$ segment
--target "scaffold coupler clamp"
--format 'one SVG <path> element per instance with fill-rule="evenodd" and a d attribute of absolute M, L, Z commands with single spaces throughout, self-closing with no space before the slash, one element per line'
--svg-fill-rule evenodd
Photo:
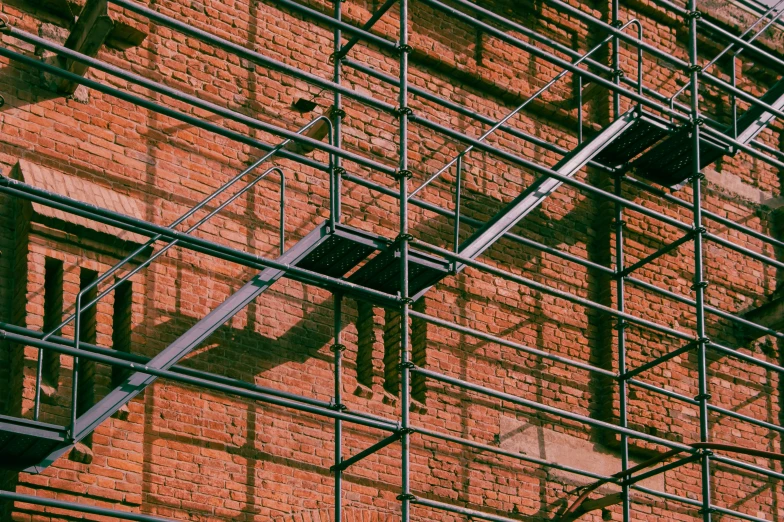
<path fill-rule="evenodd" d="M 715 454 L 714 453 L 711 449 L 707 448 L 699 448 L 697 452 L 697 454 L 701 455 L 702 456 L 712 456 Z"/>
<path fill-rule="evenodd" d="M 348 407 L 344 404 L 336 402 L 335 398 L 334 397 L 330 399 L 329 408 L 336 411 L 343 412 L 347 411 Z"/>
<path fill-rule="evenodd" d="M 346 179 L 348 173 L 346 169 L 344 167 L 338 166 L 333 168 L 334 175 L 339 177 L 342 179 Z"/>
<path fill-rule="evenodd" d="M 700 171 L 700 172 L 695 175 L 693 175 L 688 178 L 690 182 L 692 182 L 696 180 L 703 181 L 707 178 L 706 177 L 704 173 Z"/>
<path fill-rule="evenodd" d="M 331 351 L 335 353 L 341 353 L 345 351 L 346 350 L 346 346 L 344 344 L 336 343 L 337 344 L 333 344 L 330 348 Z"/>
<path fill-rule="evenodd" d="M 703 280 L 694 282 L 690 289 L 694 291 L 698 289 L 703 289 L 703 290 L 709 286 L 710 282 L 706 280 Z"/>
<path fill-rule="evenodd" d="M 412 178 L 414 173 L 410 170 L 406 169 L 399 169 L 397 170 L 396 170 L 393 176 L 396 180 L 400 180 L 405 179 L 407 180 Z"/>
<path fill-rule="evenodd" d="M 699 10 L 691 10 L 686 12 L 686 16 L 690 19 L 699 19 L 703 16 Z"/>
<path fill-rule="evenodd" d="M 409 370 L 414 369 L 417 367 L 416 366 L 413 362 L 409 361 L 404 361 L 406 362 L 401 362 L 398 366 L 399 370 L 407 369 Z"/>
<path fill-rule="evenodd" d="M 413 118 L 414 114 L 413 110 L 409 107 L 398 107 L 394 109 L 395 116 L 399 118 L 404 115 Z"/>
<path fill-rule="evenodd" d="M 400 234 L 396 237 L 394 241 L 396 244 L 401 242 L 404 240 L 410 243 L 416 242 L 414 236 L 409 233 L 403 233 L 405 234 Z"/>
<path fill-rule="evenodd" d="M 400 297 L 401 308 L 402 310 L 402 305 L 406 305 L 410 306 L 414 304 L 414 299 L 411 297 Z"/>
<path fill-rule="evenodd" d="M 408 54 L 413 52 L 413 47 L 407 44 L 402 45 L 399 43 L 396 47 L 396 49 L 399 54 L 403 54 L 404 53 Z"/>
<path fill-rule="evenodd" d="M 405 500 L 412 501 L 416 500 L 415 496 L 411 494 L 401 494 L 396 497 L 397 500 L 401 501 Z"/>

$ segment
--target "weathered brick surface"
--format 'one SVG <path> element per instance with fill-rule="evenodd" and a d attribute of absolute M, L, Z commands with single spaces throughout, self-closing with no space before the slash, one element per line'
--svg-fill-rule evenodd
<path fill-rule="evenodd" d="M 63 457 L 41 475 L 0 475 L 5 489 L 188 520 L 332 521 L 334 424 L 320 417 L 160 380 L 94 432 L 91 464 Z M 4 59 L 0 68 L 0 92 L 7 101 L 0 114 L 0 164 L 5 175 L 21 158 L 91 188 L 79 199 L 105 206 L 133 204 L 143 218 L 166 226 L 261 155 L 260 151 L 100 93 L 90 91 L 88 104 L 47 91 L 38 73 Z M 187 366 L 326 401 L 333 399 L 333 302 L 329 292 L 283 279 L 209 339 L 184 362 Z M 585 307 L 470 268 L 434 287 L 424 300 L 425 313 L 538 349 L 617 371 L 616 321 Z M 239 112 L 294 130 L 330 104 L 325 92 L 315 113 L 302 116 L 290 107 L 296 98 L 316 96 L 319 89 L 112 8 L 115 19 L 150 34 L 139 47 L 102 49 L 99 58 Z M 412 84 L 498 119 L 559 72 L 553 65 L 412 1 Z M 63 263 L 63 315 L 72 312 L 83 269 L 103 273 L 136 245 L 112 241 L 107 228 L 89 228 L 0 195 L 0 318 L 37 330 L 44 326 L 46 258 Z M 414 361 L 435 371 L 604 421 L 618 421 L 619 396 L 611 380 L 437 326 L 413 324 Z M 578 481 L 551 474 L 547 468 L 416 436 L 412 437 L 412 490 L 417 495 L 523 520 L 547 520 L 564 506 Z M 239 287 L 254 271 L 176 247 L 133 279 L 131 351 L 152 357 Z M 153 8 L 324 78 L 331 78 L 332 31 L 270 2 L 184 2 L 166 0 Z M 352 410 L 397 418 L 399 314 L 345 300 L 343 402 Z M 615 450 L 618 438 L 584 426 L 427 380 L 414 379 L 414 425 L 502 447 L 501 417 L 516 418 Z M 514 230 L 522 236 L 606 266 L 614 265 L 613 203 L 563 186 Z M 279 188 L 274 174 L 198 230 L 199 236 L 270 258 L 278 254 Z M 486 262 L 571 294 L 616 307 L 614 283 L 606 274 L 504 239 L 483 255 Z M 765 301 L 782 279 L 775 269 L 711 242 L 706 247 L 707 305 L 740 314 Z M 399 445 L 393 445 L 349 468 L 344 480 L 345 521 L 382 521 L 399 519 Z M 727 357 L 709 357 L 711 403 L 777 425 L 781 423 L 778 375 Z M 462 212 L 485 221 L 537 177 L 535 173 L 476 150 L 465 161 Z M 329 180 L 323 171 L 278 159 L 286 174 L 286 242 L 289 247 L 328 216 Z M 508 124 L 567 150 L 577 146 L 576 83 L 568 77 Z M 632 386 L 629 398 L 630 425 L 646 433 L 688 443 L 699 439 L 697 407 Z M 783 518 L 779 482 L 717 465 L 712 470 L 714 502 L 769 521 Z M 398 156 L 396 118 L 345 98 L 344 148 L 394 167 Z M 541 1 L 525 6 L 510 0 L 495 0 L 493 10 L 583 53 L 604 35 Z M 29 347 L 0 345 L 0 413 L 31 416 L 37 351 Z M 343 221 L 393 239 L 398 234 L 398 201 L 346 181 L 343 190 Z M 623 1 L 621 19 L 640 18 L 648 42 L 686 61 L 686 30 L 682 21 L 647 2 Z M 693 336 L 694 308 L 629 283 L 625 305 L 627 312 Z M 770 210 L 709 181 L 703 199 L 708 210 L 767 234 L 777 234 Z M 462 149 L 459 144 L 414 123 L 409 147 L 415 187 Z M 637 278 L 691 299 L 693 246 L 686 245 L 634 273 Z M 626 265 L 643 258 L 685 233 L 632 210 L 626 213 Z M 708 168 L 736 176 L 749 188 L 780 198 L 780 171 L 742 152 Z M 752 342 L 738 325 L 711 314 L 706 324 L 710 339 L 779 364 L 781 343 L 768 336 Z M 715 414 L 710 421 L 713 440 L 781 452 L 778 433 Z M 656 367 L 639 378 L 690 398 L 697 394 L 696 357 L 690 352 Z M 65 25 L 65 19 L 34 1 L 0 5 L 12 24 L 37 35 Z M 684 342 L 635 326 L 626 330 L 630 368 L 681 346 Z M 698 520 L 697 509 L 640 495 L 633 498 L 633 520 Z M 452 247 L 452 221 L 412 206 L 412 234 L 426 242 Z M 417 114 L 477 138 L 487 127 L 413 95 L 410 106 Z M 72 360 L 62 355 L 57 392 L 43 401 L 42 420 L 67 424 Z M 645 85 L 669 96 L 684 83 L 684 75 L 660 59 L 645 55 Z M 550 167 L 560 155 L 499 132 L 488 143 Z M 345 85 L 397 106 L 396 88 L 345 66 Z M 700 468 L 690 464 L 665 475 L 666 492 L 699 499 Z M 611 96 L 595 87 L 586 99 L 586 136 L 610 121 Z M 397 56 L 360 43 L 349 57 L 393 77 L 398 74 Z M 688 224 L 691 211 L 626 185 L 623 196 Z M 201 117 L 206 113 L 92 70 L 90 77 Z M 18 503 L 0 511 L 9 520 L 63 520 L 66 513 Z M 354 455 L 386 435 L 346 423 L 344 455 Z M 454 198 L 452 170 L 420 194 L 423 200 L 452 209 Z M 759 64 L 738 70 L 740 87 L 761 95 L 775 78 Z M 98 304 L 95 342 L 111 348 L 114 295 Z M 710 222 L 712 232 L 760 254 L 782 256 L 768 244 Z M 728 123 L 728 96 L 706 87 L 701 101 L 709 117 Z M 346 1 L 344 19 L 360 25 L 380 2 Z M 210 115 L 209 120 L 271 144 L 280 138 Z M 396 189 L 392 179 L 345 160 L 348 172 Z M 373 30 L 395 41 L 398 24 L 394 8 Z M 588 168 L 577 178 L 612 191 L 612 179 Z M 607 21 L 610 2 L 570 2 Z M 622 67 L 628 77 L 636 76 L 636 52 L 622 45 Z M 414 520 L 462 520 L 455 516 L 415 507 Z M 96 365 L 96 395 L 108 391 L 111 369 Z M 779 150 L 781 125 L 762 133 L 759 141 Z M 660 449 L 632 439 L 632 454 L 640 460 Z M 700 38 L 701 60 L 708 61 L 720 48 L 708 38 Z M 37 50 L 3 34 L 3 46 L 31 55 Z M 729 65 L 720 61 L 713 73 L 728 81 Z M 312 0 L 309 6 L 330 13 L 331 2 Z M 734 456 L 761 466 L 781 467 L 765 460 Z M 99 201 L 106 194 L 120 195 L 112 204 Z M 690 188 L 674 194 L 690 203 Z M 309 156 L 326 163 L 327 156 L 318 150 Z M 595 59 L 609 64 L 605 49 Z"/>

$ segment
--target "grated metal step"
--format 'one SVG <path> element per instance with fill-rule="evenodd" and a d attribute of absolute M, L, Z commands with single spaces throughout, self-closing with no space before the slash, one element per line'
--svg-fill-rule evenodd
<path fill-rule="evenodd" d="M 54 450 L 66 441 L 66 431 L 65 427 L 19 418 L 8 417 L 0 415 L 0 468 L 16 471 L 22 471 L 37 465 Z"/>
<path fill-rule="evenodd" d="M 681 127 L 633 162 L 632 166 L 640 176 L 665 186 L 678 187 L 692 175 L 692 135 L 690 127 L 686 125 Z M 758 106 L 753 106 L 737 120 L 737 141 L 744 144 L 750 143 L 774 118 L 773 114 Z M 723 156 L 734 152 L 732 148 L 703 134 L 700 145 L 700 169 L 704 168 L 713 163 Z M 784 107 L 784 80 L 783 78 L 759 99 L 780 111 Z M 733 136 L 733 128 L 730 124 L 723 132 L 726 136 Z"/>
<path fill-rule="evenodd" d="M 370 260 L 348 279 L 350 282 L 395 295 L 400 290 L 400 262 L 399 253 L 393 248 L 388 248 Z M 416 299 L 419 293 L 435 284 L 445 277 L 450 274 L 450 264 L 446 260 L 411 249 L 409 253 L 409 295 Z"/>
<path fill-rule="evenodd" d="M 346 227 L 339 226 L 337 231 L 328 235 L 300 261 L 297 263 L 297 267 L 316 272 L 323 275 L 338 278 L 342 277 L 376 250 L 376 245 L 360 242 L 350 234 Z"/>
<path fill-rule="evenodd" d="M 604 165 L 614 168 L 622 166 L 666 136 L 670 129 L 666 124 L 644 113 L 633 124 L 595 156 L 595 160 Z"/>
<path fill-rule="evenodd" d="M 632 163 L 636 173 L 640 176 L 662 185 L 672 187 L 677 187 L 692 175 L 692 156 L 693 146 L 691 129 L 683 126 Z M 704 135 L 700 145 L 700 168 L 706 167 L 725 155 L 727 151 L 725 147 Z"/>

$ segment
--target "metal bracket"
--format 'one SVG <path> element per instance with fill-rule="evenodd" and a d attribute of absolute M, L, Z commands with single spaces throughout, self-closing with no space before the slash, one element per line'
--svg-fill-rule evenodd
<path fill-rule="evenodd" d="M 630 327 L 630 323 L 625 320 L 621 320 L 617 322 L 617 324 L 613 328 L 619 331 L 622 331 Z"/>
<path fill-rule="evenodd" d="M 338 166 L 340 167 L 334 167 L 333 171 L 335 175 L 337 175 L 343 178 L 347 175 L 347 171 L 345 168 Z"/>
<path fill-rule="evenodd" d="M 413 362 L 409 361 L 399 363 L 398 368 L 399 370 L 408 369 L 412 369 L 416 368 L 416 366 Z"/>
<path fill-rule="evenodd" d="M 331 346 L 330 349 L 333 352 L 343 352 L 346 350 L 346 346 L 342 344 L 336 343 Z"/>
<path fill-rule="evenodd" d="M 613 77 L 619 79 L 624 77 L 625 75 L 624 71 L 620 69 L 614 69 L 612 72 Z"/>
<path fill-rule="evenodd" d="M 342 119 L 342 118 L 346 117 L 346 112 L 344 109 L 340 108 L 333 108 L 330 113 L 334 117 Z"/>
<path fill-rule="evenodd" d="M 700 394 L 694 397 L 694 398 L 696 401 L 709 400 L 713 397 L 712 396 L 710 393 L 706 393 L 704 394 Z"/>
<path fill-rule="evenodd" d="M 704 70 L 703 69 L 700 65 L 696 64 L 692 64 L 688 66 L 688 71 L 691 72 L 695 72 L 700 73 Z"/>
<path fill-rule="evenodd" d="M 620 20 L 616 20 L 611 23 L 612 28 L 613 27 L 618 29 L 622 28 L 624 24 L 625 23 Z"/>
<path fill-rule="evenodd" d="M 405 169 L 399 169 L 401 170 L 397 170 L 393 176 L 396 180 L 405 179 L 410 179 L 413 177 L 413 173 L 411 170 Z"/>
<path fill-rule="evenodd" d="M 413 47 L 407 44 L 403 45 L 398 45 L 396 48 L 397 52 L 400 54 L 413 52 Z"/>
<path fill-rule="evenodd" d="M 398 107 L 394 110 L 395 116 L 400 117 L 404 115 L 408 116 L 412 116 L 414 114 L 412 109 L 408 107 Z"/>
<path fill-rule="evenodd" d="M 704 281 L 699 281 L 694 283 L 691 287 L 691 290 L 696 290 L 699 288 L 704 289 L 708 287 L 710 282 L 702 280 Z"/>
<path fill-rule="evenodd" d="M 699 344 L 704 344 L 708 345 L 712 343 L 711 339 L 707 337 L 699 337 L 701 338 L 697 338 L 696 341 Z"/>
<path fill-rule="evenodd" d="M 686 16 L 690 19 L 700 19 L 702 16 L 700 11 L 698 10 L 695 10 L 691 11 L 687 11 Z"/>
<path fill-rule="evenodd" d="M 406 233 L 405 234 L 401 234 L 396 237 L 394 241 L 396 243 L 398 243 L 404 240 L 408 242 L 414 242 L 415 240 L 414 236 L 410 234 Z"/>
<path fill-rule="evenodd" d="M 705 125 L 705 118 L 699 115 L 696 119 L 692 118 L 689 119 L 689 123 L 690 123 L 692 127 L 701 127 Z"/>
<path fill-rule="evenodd" d="M 332 398 L 329 404 L 329 408 L 336 411 L 347 411 L 348 407 L 344 404 L 335 402 L 334 398 Z"/>
<path fill-rule="evenodd" d="M 396 497 L 396 499 L 401 501 L 406 500 L 416 500 L 415 496 L 411 494 L 401 494 Z"/>

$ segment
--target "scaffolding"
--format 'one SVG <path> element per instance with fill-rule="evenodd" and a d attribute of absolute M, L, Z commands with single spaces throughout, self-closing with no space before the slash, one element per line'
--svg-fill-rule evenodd
<path fill-rule="evenodd" d="M 3 176 L 0 180 L 0 192 L 145 236 L 150 239 L 78 293 L 75 312 L 51 332 L 37 332 L 5 322 L 0 325 L 0 339 L 39 349 L 33 419 L 0 417 L 0 450 L 7 468 L 36 473 L 44 470 L 158 377 L 334 419 L 334 520 L 343 520 L 343 473 L 353 464 L 393 444 L 400 445 L 400 502 L 403 522 L 408 522 L 417 506 L 482 520 L 514 522 L 513 518 L 432 500 L 411 490 L 410 440 L 422 437 L 572 473 L 595 481 L 575 494 L 557 520 L 572 521 L 591 511 L 620 504 L 625 522 L 632 519 L 632 490 L 697 510 L 704 522 L 719 514 L 752 521 L 766 520 L 715 503 L 711 497 L 711 465 L 715 462 L 773 480 L 784 480 L 784 472 L 727 456 L 726 452 L 782 461 L 781 454 L 711 442 L 710 415 L 725 416 L 781 434 L 782 427 L 711 403 L 706 360 L 711 352 L 780 374 L 784 368 L 708 338 L 705 317 L 712 315 L 780 340 L 784 332 L 707 304 L 703 253 L 710 242 L 782 271 L 784 262 L 722 237 L 710 225 L 718 225 L 781 249 L 784 242 L 703 208 L 703 168 L 723 156 L 741 151 L 775 168 L 784 169 L 784 154 L 756 138 L 775 118 L 784 118 L 784 82 L 759 98 L 736 86 L 736 58 L 752 56 L 784 73 L 784 60 L 753 43 L 766 29 L 779 23 L 782 2 L 758 13 L 758 20 L 739 36 L 701 15 L 694 0 L 682 6 L 669 0 L 652 0 L 652 4 L 683 21 L 688 30 L 688 61 L 681 60 L 647 42 L 639 20 L 621 20 L 619 0 L 613 0 L 610 24 L 560 0 L 544 2 L 607 36 L 583 54 L 468 0 L 418 0 L 453 20 L 460 21 L 563 70 L 499 121 L 409 83 L 409 0 L 386 0 L 361 28 L 342 21 L 342 0 L 335 0 L 332 16 L 290 0 L 277 0 L 275 4 L 333 29 L 332 80 L 326 80 L 130 0 L 107 0 L 112 5 L 266 68 L 293 77 L 332 94 L 333 111 L 294 131 L 222 107 L 17 28 L 4 19 L 0 24 L 2 34 L 216 115 L 284 139 L 274 145 L 0 46 L 1 56 L 267 153 L 171 224 L 163 226 L 98 207 Z M 328 289 L 334 294 L 334 398 L 327 402 L 177 365 L 185 356 L 281 277 Z M 108 349 L 80 340 L 81 314 L 175 246 L 262 271 L 153 359 Z M 612 317 L 615 321 L 618 372 L 532 347 L 412 309 L 412 305 L 434 285 L 468 267 Z M 417 376 L 619 435 L 622 471 L 606 476 L 415 425 L 411 419 L 411 380 Z M 613 380 L 620 401 L 617 425 L 460 379 L 413 363 L 409 323 L 412 318 Z M 400 313 L 400 417 L 395 419 L 346 409 L 342 399 L 343 299 L 349 295 Z M 510 232 L 512 228 L 563 184 L 614 204 L 614 267 L 608 267 Z M 580 145 L 572 152 L 506 124 L 569 73 L 578 83 L 578 97 L 586 80 L 612 91 L 613 121 L 591 139 L 583 139 L 582 99 L 578 100 Z M 269 175 L 277 175 L 280 185 L 280 256 L 274 260 L 197 237 L 193 232 Z M 73 357 L 73 383 L 80 370 L 79 361 L 92 361 L 128 370 L 130 376 L 88 411 L 78 416 L 78 386 L 72 386 L 70 425 L 58 426 L 39 421 L 43 351 L 47 350 Z M 599 303 L 478 260 L 479 255 L 502 237 L 607 275 L 614 283 L 616 307 Z M 540 178 L 486 224 L 461 213 L 463 159 L 474 149 L 538 174 Z M 256 173 L 274 157 L 286 158 L 329 175 L 329 218 L 292 247 L 285 249 L 285 171 L 276 166 Z M 627 397 L 634 386 L 699 409 L 699 440 L 687 444 L 630 428 Z M 399 155 L 393 167 L 343 148 L 344 97 L 397 118 Z M 398 200 L 399 206 L 398 236 L 392 241 L 341 223 L 343 185 L 351 183 Z M 466 148 L 414 188 L 407 141 L 413 124 L 463 143 Z M 624 216 L 630 210 L 681 231 L 681 237 L 643 259 L 628 265 L 625 259 Z M 626 312 L 627 284 L 694 308 L 696 330 L 687 332 Z M 633 276 L 636 271 L 686 244 L 693 245 L 693 297 L 684 296 Z M 696 357 L 698 386 L 694 398 L 638 379 L 642 373 L 687 352 Z M 633 325 L 675 339 L 682 346 L 633 369 L 627 363 L 626 329 Z M 692 463 L 700 465 L 702 495 L 698 500 L 641 486 L 645 478 Z M 453 221 L 453 245 L 446 249 L 413 237 L 409 228 L 410 207 L 418 207 Z M 412 112 L 411 96 L 420 97 L 490 127 L 477 139 Z M 551 168 L 486 143 L 485 139 L 497 130 L 563 156 Z M 3 499 L 132 520 L 159 521 L 163 518 L 2 491 Z M 644 85 L 644 55 L 666 62 L 684 75 L 684 86 L 670 97 Z M 360 41 L 399 56 L 399 77 L 390 76 L 348 57 Z M 397 89 L 398 103 L 393 105 L 343 85 L 345 67 Z M 454 169 L 454 210 L 443 208 L 414 196 L 450 169 Z M 731 125 L 708 118 L 700 106 L 703 83 L 722 92 L 731 99 Z M 344 456 L 343 429 L 345 422 L 378 430 L 380 441 L 353 455 Z M 624 187 L 633 187 L 691 214 L 687 223 L 624 197 Z M 697 51 L 700 30 L 721 38 L 728 44 L 713 60 L 701 66 Z M 631 438 L 668 450 L 634 467 L 628 452 Z M 372 31 L 374 25 L 394 7 L 399 8 L 399 35 L 394 42 Z M 574 175 L 588 165 L 615 178 L 611 192 L 576 179 Z M 396 178 L 397 191 L 347 171 L 344 161 Z M 242 181 L 243 187 L 185 231 L 176 228 Z M 628 175 L 630 165 L 663 187 L 691 186 L 691 201 Z M 621 47 L 635 49 L 637 78 L 622 75 Z M 709 72 L 727 52 L 733 57 L 730 83 Z M 116 280 L 115 276 L 143 251 L 158 244 L 165 246 Z M 317 161 L 291 148 L 292 143 L 327 153 L 328 163 Z M 591 500 L 588 496 L 606 483 L 618 486 L 621 492 Z M 591 56 L 610 44 L 612 61 L 608 67 Z M 327 126 L 327 143 L 308 134 L 319 125 Z M 57 333 L 70 322 L 75 324 L 73 339 Z M 461 243 L 461 224 L 477 230 Z M 752 107 L 739 117 L 739 101 Z M 677 100 L 684 91 L 690 96 L 688 105 Z M 343 277 L 367 259 L 353 275 Z M 101 290 L 90 300 L 90 290 Z"/>

